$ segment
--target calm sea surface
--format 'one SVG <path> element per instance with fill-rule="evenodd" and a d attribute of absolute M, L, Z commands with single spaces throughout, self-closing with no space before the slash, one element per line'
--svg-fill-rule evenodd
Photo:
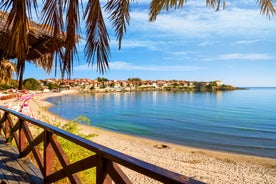
<path fill-rule="evenodd" d="M 58 97 L 49 98 L 48 101 L 54 104 L 50 111 L 66 119 L 74 119 L 78 116 L 83 115 L 91 119 L 91 125 L 114 131 L 134 135 L 190 146 L 240 153 L 276 158 L 276 88 L 251 88 L 248 90 L 240 90 L 211 93 L 207 92 L 203 93 L 183 92 L 134 92 L 120 93 L 98 94 L 89 94 L 69 95 Z"/>

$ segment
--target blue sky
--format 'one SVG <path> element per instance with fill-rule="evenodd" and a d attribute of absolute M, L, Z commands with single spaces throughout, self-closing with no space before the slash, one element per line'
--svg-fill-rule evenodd
<path fill-rule="evenodd" d="M 227 1 L 227 9 L 216 12 L 211 8 L 206 7 L 205 0 L 188 1 L 181 10 L 172 10 L 160 14 L 155 22 L 148 22 L 148 4 L 149 0 L 137 0 L 137 2 L 132 3 L 130 24 L 122 43 L 122 49 L 118 51 L 118 44 L 114 35 L 111 25 L 107 25 L 109 30 L 111 45 L 110 70 L 103 75 L 99 74 L 96 70 L 96 66 L 91 67 L 86 64 L 83 51 L 85 40 L 82 40 L 78 45 L 78 51 L 79 61 L 75 60 L 74 70 L 71 78 L 87 78 L 94 79 L 98 77 L 103 77 L 113 80 L 127 79 L 131 77 L 138 77 L 144 80 L 152 79 L 209 81 L 220 80 L 226 84 L 237 86 L 276 86 L 276 18 L 269 19 L 265 16 L 260 14 L 259 8 L 255 0 L 247 0 Z M 27 65 L 24 76 L 24 78 L 34 77 L 40 79 L 55 77 L 54 72 L 48 75 L 41 70 L 32 65 Z M 60 78 L 59 72 L 56 78 Z"/>

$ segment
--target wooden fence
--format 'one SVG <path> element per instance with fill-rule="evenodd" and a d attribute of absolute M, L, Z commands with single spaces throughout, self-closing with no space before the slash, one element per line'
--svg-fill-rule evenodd
<path fill-rule="evenodd" d="M 0 130 L 5 137 L 7 142 L 14 139 L 19 152 L 19 157 L 25 157 L 31 153 L 32 153 L 38 166 L 44 177 L 44 183 L 52 183 L 60 180 L 66 178 L 72 183 L 81 183 L 78 172 L 91 168 L 96 168 L 96 183 L 99 184 L 104 183 L 108 184 L 113 182 L 121 184 L 128 183 L 132 183 L 119 166 L 120 165 L 147 176 L 163 183 L 167 183 L 171 184 L 178 183 L 191 183 L 200 184 L 201 182 L 156 166 L 108 148 L 53 126 L 8 109 L 0 106 L 1 115 L 0 120 Z M 61 137 L 95 153 L 88 157 L 75 162 L 71 164 L 67 155 L 66 155 L 56 137 Z M 55 157 L 57 159 L 62 167 L 56 171 L 53 170 L 53 161 Z M 43 130 L 39 134 L 34 136 L 30 129 L 30 125 L 32 128 L 39 127 Z M 39 145 L 43 145 L 42 151 L 38 147 Z"/>

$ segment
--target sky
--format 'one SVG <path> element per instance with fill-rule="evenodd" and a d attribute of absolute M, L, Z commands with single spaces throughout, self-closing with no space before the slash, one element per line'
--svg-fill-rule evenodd
<path fill-rule="evenodd" d="M 276 87 L 276 17 L 268 18 L 264 15 L 260 15 L 259 7 L 254 0 L 227 0 L 227 9 L 216 12 L 213 8 L 206 7 L 206 0 L 198 0 L 188 1 L 182 9 L 172 9 L 167 12 L 162 12 L 157 18 L 156 22 L 149 22 L 149 4 L 150 0 L 138 0 L 131 3 L 130 22 L 122 42 L 122 47 L 120 51 L 112 27 L 108 21 L 106 21 L 110 39 L 111 50 L 109 70 L 103 75 L 96 71 L 96 65 L 92 66 L 88 66 L 83 52 L 85 40 L 81 40 L 78 45 L 78 60 L 75 59 L 73 73 L 70 78 L 84 78 L 95 79 L 98 77 L 104 77 L 110 80 L 127 80 L 128 78 L 137 77 L 143 80 L 176 80 L 199 81 L 209 81 L 220 80 L 225 84 L 241 87 Z M 28 78 L 33 77 L 37 79 L 56 78 L 60 78 L 60 72 L 55 76 L 54 72 L 47 74 L 42 70 L 29 63 L 25 68 L 24 78 Z M 109 16 L 104 11 L 105 17 Z"/>

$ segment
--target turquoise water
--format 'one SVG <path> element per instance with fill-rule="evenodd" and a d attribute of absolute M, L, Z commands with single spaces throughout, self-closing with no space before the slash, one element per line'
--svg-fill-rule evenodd
<path fill-rule="evenodd" d="M 113 131 L 175 143 L 183 145 L 247 154 L 276 158 L 276 88 L 251 88 L 248 90 L 239 90 L 211 93 L 207 92 L 203 93 L 185 92 L 140 92 L 118 93 L 69 95 L 58 97 L 49 98 L 48 101 L 55 104 L 50 111 L 66 119 L 73 119 L 81 115 L 88 117 L 91 121 L 92 125 Z"/>

